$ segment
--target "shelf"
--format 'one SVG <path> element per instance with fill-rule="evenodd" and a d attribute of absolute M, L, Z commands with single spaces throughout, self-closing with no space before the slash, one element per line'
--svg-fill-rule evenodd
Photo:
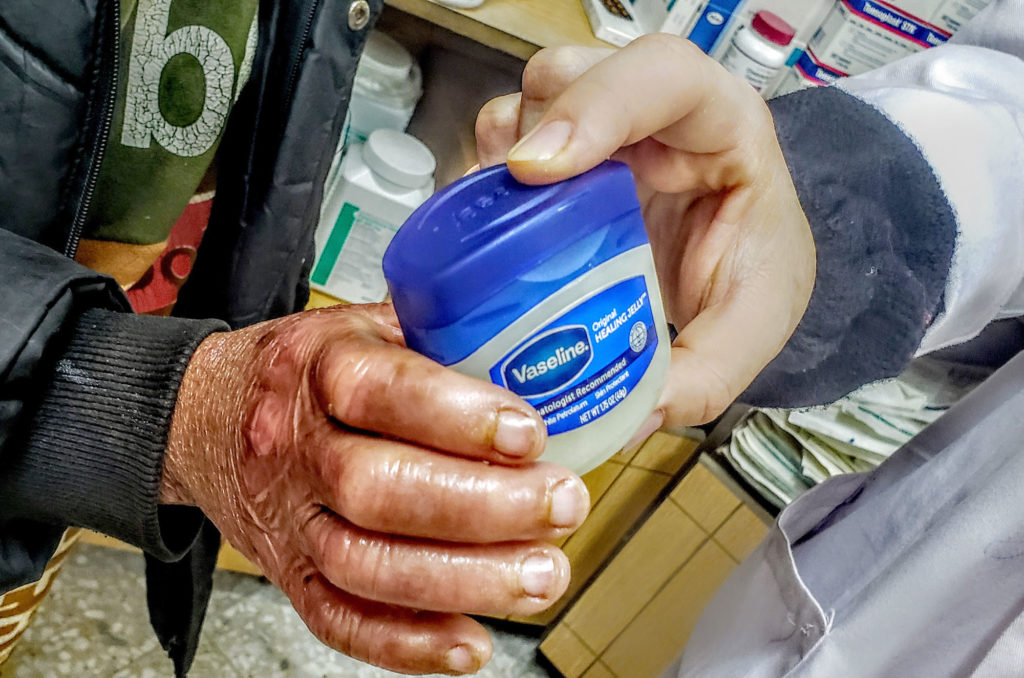
<path fill-rule="evenodd" d="M 336 305 L 345 303 L 343 301 L 314 289 L 311 289 L 306 309 L 310 309 L 331 307 Z"/>
<path fill-rule="evenodd" d="M 465 10 L 449 8 L 426 0 L 385 0 L 385 4 L 425 20 L 493 48 L 525 60 L 544 47 L 571 45 L 610 47 L 610 45 L 594 37 L 579 0 L 487 0 L 478 8 Z"/>

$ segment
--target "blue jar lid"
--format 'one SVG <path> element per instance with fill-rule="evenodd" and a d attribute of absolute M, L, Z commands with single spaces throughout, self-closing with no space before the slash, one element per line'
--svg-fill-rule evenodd
<path fill-rule="evenodd" d="M 580 275 L 623 252 L 648 242 L 631 171 L 623 163 L 607 161 L 586 173 L 556 184 L 532 186 L 519 183 L 502 164 L 463 178 L 435 194 L 411 215 L 394 237 L 383 257 L 383 272 L 409 347 L 445 365 L 460 361 L 529 310 Z"/>

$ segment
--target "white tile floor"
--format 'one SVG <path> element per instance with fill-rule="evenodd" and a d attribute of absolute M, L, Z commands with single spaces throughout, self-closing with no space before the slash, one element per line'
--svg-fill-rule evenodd
<path fill-rule="evenodd" d="M 139 555 L 78 543 L 33 622 L 8 661 L 0 669 L 0 678 L 51 678 L 64 675 L 79 678 L 172 678 L 173 670 L 148 625 L 143 582 L 143 561 Z M 308 631 L 277 588 L 255 577 L 218 571 L 204 631 L 190 678 L 385 678 L 399 675 L 369 666 L 339 654 L 320 644 Z M 549 678 L 549 672 L 535 661 L 536 636 L 488 626 L 494 641 L 494 658 L 478 675 L 482 678 Z"/>

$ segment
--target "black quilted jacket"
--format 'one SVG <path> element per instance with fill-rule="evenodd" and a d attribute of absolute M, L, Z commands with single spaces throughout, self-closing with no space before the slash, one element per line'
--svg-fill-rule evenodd
<path fill-rule="evenodd" d="M 147 554 L 150 609 L 155 628 L 181 674 L 190 664 L 206 604 L 218 534 L 197 510 L 157 505 L 163 450 L 178 387 L 192 351 L 208 333 L 293 312 L 303 306 L 322 186 L 342 125 L 358 55 L 383 2 L 369 0 L 370 20 L 357 30 L 349 26 L 351 0 L 260 0 L 258 46 L 252 75 L 229 119 L 218 157 L 218 190 L 209 227 L 194 272 L 179 296 L 175 319 L 134 316 L 116 283 L 72 261 L 109 133 L 116 86 L 120 14 L 117 0 L 1 0 L 0 5 L 0 592 L 37 579 L 66 525 L 87 526 L 141 547 Z"/>

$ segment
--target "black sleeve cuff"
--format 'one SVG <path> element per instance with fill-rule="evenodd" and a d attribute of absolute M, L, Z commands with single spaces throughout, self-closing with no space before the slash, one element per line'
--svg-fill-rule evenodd
<path fill-rule="evenodd" d="M 0 483 L 0 490 L 7 515 L 53 525 L 76 525 L 91 528 L 137 546 L 161 560 L 177 560 L 187 551 L 199 533 L 204 517 L 197 508 L 158 505 L 163 456 L 178 388 L 193 351 L 208 334 L 227 328 L 222 322 L 144 316 L 97 309 L 82 312 L 74 324 L 67 343 L 43 389 L 41 400 L 26 428 L 24 443 L 10 451 Z"/>
<path fill-rule="evenodd" d="M 812 228 L 817 252 L 817 276 L 809 306 L 790 341 L 739 399 L 748 404 L 775 407 L 811 406 L 832 402 L 867 382 L 897 375 L 912 358 L 933 318 L 942 310 L 942 299 L 957 234 L 956 218 L 930 166 L 912 140 L 878 110 L 834 87 L 804 90 L 769 101 L 777 133 L 803 209 Z"/>

